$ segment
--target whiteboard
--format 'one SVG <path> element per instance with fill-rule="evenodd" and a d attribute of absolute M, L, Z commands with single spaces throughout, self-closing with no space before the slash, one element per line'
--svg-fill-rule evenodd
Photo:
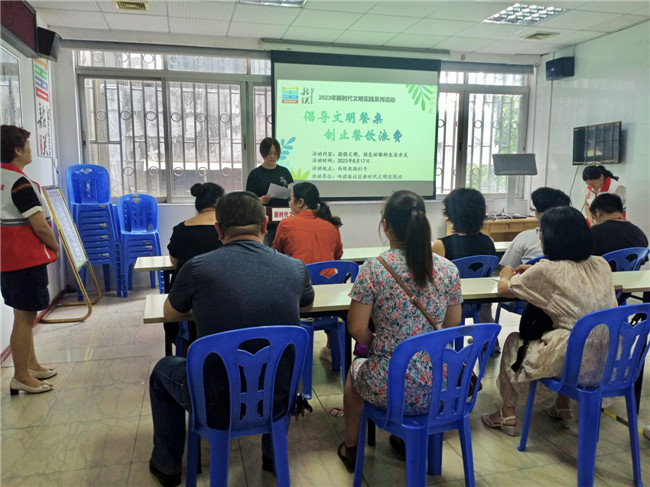
<path fill-rule="evenodd" d="M 59 186 L 47 186 L 43 188 L 45 196 L 68 256 L 73 266 L 78 270 L 89 261 L 73 220 L 66 202 Z"/>

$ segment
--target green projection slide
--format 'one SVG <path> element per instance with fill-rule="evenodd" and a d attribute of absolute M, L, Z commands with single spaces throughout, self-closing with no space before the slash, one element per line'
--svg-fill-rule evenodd
<path fill-rule="evenodd" d="M 322 81 L 287 79 L 276 79 L 275 94 L 276 121 L 275 134 L 282 147 L 279 164 L 291 169 L 294 179 L 328 183 L 375 182 L 426 182 L 430 185 L 434 178 L 437 101 L 437 85 L 360 82 Z"/>

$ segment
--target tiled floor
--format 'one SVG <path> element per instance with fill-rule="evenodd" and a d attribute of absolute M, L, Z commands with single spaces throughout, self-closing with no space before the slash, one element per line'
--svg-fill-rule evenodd
<path fill-rule="evenodd" d="M 51 380 L 57 389 L 42 395 L 8 395 L 8 384 L 13 372 L 10 359 L 2 364 L 1 481 L 3 487 L 62 486 L 158 486 L 147 467 L 152 444 L 152 425 L 148 392 L 148 376 L 155 363 L 164 354 L 162 325 L 143 325 L 141 321 L 145 295 L 156 291 L 147 289 L 135 291 L 125 300 L 109 293 L 95 307 L 91 318 L 83 323 L 38 325 L 35 334 L 36 348 L 41 361 L 58 369 L 60 374 Z M 476 482 L 480 486 L 570 486 L 576 484 L 577 420 L 567 428 L 545 416 L 539 407 L 534 414 L 527 452 L 517 452 L 518 439 L 485 428 L 480 421 L 480 413 L 493 411 L 499 402 L 494 380 L 499 360 L 492 360 L 471 420 Z M 313 413 L 290 426 L 289 447 L 292 486 L 343 486 L 352 484 L 352 479 L 336 455 L 335 450 L 343 435 L 343 420 L 327 414 L 334 407 L 343 407 L 339 376 L 325 370 L 315 357 Z M 596 468 L 596 485 L 632 485 L 632 475 L 627 428 L 610 417 L 602 414 Z M 231 442 L 229 486 L 276 486 L 274 476 L 262 471 L 259 438 L 249 437 Z M 391 449 L 384 432 L 377 431 L 377 447 L 367 449 L 364 473 L 365 485 L 373 487 L 405 485 L 405 465 Z M 442 476 L 428 478 L 428 485 L 464 486 L 464 478 L 458 433 L 452 432 L 445 435 Z M 646 367 L 646 385 L 640 418 L 641 424 L 650 424 L 650 367 Z M 650 441 L 641 437 L 643 480 L 650 485 Z M 208 486 L 207 449 L 203 455 L 204 467 L 198 484 Z M 518 318 L 507 316 L 501 340 L 514 328 Z M 626 417 L 624 401 L 618 401 L 611 409 L 621 416 Z M 323 333 L 317 333 L 316 356 L 325 339 Z M 71 307 L 61 313 L 76 313 Z"/>

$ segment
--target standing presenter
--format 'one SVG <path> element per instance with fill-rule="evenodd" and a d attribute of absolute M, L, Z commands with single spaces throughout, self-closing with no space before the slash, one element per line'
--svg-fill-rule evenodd
<path fill-rule="evenodd" d="M 288 169 L 277 164 L 281 151 L 281 147 L 278 141 L 273 138 L 267 137 L 260 142 L 259 150 L 263 160 L 263 164 L 250 172 L 247 179 L 246 186 L 246 190 L 252 192 L 257 195 L 262 204 L 268 207 L 289 207 L 288 199 L 272 198 L 269 194 L 269 188 L 270 184 L 274 184 L 288 188 L 293 181 L 292 175 Z M 264 245 L 271 246 L 275 237 L 278 223 L 269 221 L 267 228 L 267 233 L 264 237 Z"/>
<path fill-rule="evenodd" d="M 583 212 L 590 227 L 594 224 L 590 209 L 590 205 L 599 194 L 607 193 L 614 194 L 620 197 L 624 208 L 626 203 L 626 187 L 618 183 L 619 178 L 601 165 L 589 165 L 584 168 L 582 176 L 583 180 L 587 185 L 585 196 Z M 625 217 L 625 210 L 622 215 Z"/>
<path fill-rule="evenodd" d="M 12 125 L 1 125 L 1 207 L 0 238 L 2 242 L 0 259 L 1 291 L 6 305 L 14 308 L 14 319 L 10 342 L 14 365 L 14 375 L 9 384 L 11 395 L 16 395 L 21 390 L 28 393 L 43 393 L 53 390 L 53 386 L 44 380 L 56 375 L 58 371 L 41 366 L 35 354 L 32 328 L 38 311 L 45 309 L 49 304 L 47 265 L 58 257 L 59 246 L 50 224 L 51 219 L 47 205 L 42 200 L 40 186 L 25 175 L 23 169 L 32 161 L 29 139 L 30 132 Z"/>

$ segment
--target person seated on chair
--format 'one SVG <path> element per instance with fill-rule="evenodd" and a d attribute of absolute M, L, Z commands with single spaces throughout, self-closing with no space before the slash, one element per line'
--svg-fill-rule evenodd
<path fill-rule="evenodd" d="M 391 354 L 397 345 L 411 336 L 433 331 L 434 327 L 420 310 L 413 304 L 399 284 L 377 258 L 370 258 L 362 266 L 350 293 L 351 300 L 348 316 L 348 329 L 353 338 L 369 348 L 368 358 L 357 358 L 352 364 L 345 384 L 344 399 L 345 441 L 338 446 L 337 454 L 351 472 L 354 468 L 360 418 L 364 400 L 380 407 L 386 407 L 387 375 Z M 422 198 L 413 192 L 403 190 L 393 193 L 386 202 L 382 212 L 381 226 L 390 243 L 390 249 L 380 255 L 396 272 L 443 328 L 459 325 L 462 315 L 462 298 L 457 268 L 447 259 L 431 252 L 431 232 Z M 407 391 L 406 414 L 417 415 L 428 409 L 428 401 L 422 391 L 431 389 L 432 373 L 427 359 L 411 361 L 406 383 Z M 374 333 L 368 328 L 371 317 L 375 325 Z"/>
<path fill-rule="evenodd" d="M 197 183 L 192 186 L 190 191 L 195 200 L 196 215 L 176 225 L 173 229 L 168 248 L 171 261 L 176 267 L 172 277 L 172 283 L 178 273 L 185 263 L 193 257 L 216 249 L 222 246 L 215 225 L 216 221 L 215 210 L 218 199 L 224 195 L 225 191 L 221 186 L 210 182 Z"/>
<path fill-rule="evenodd" d="M 540 240 L 538 234 L 539 228 L 521 231 L 509 245 L 500 262 L 500 266 L 510 266 L 514 268 L 531 260 L 538 257 L 543 256 Z M 540 220 L 544 212 L 548 209 L 561 206 L 571 206 L 571 199 L 563 192 L 557 189 L 546 187 L 540 187 L 531 193 L 532 206 L 530 209 L 535 212 L 535 217 Z"/>
<path fill-rule="evenodd" d="M 223 196 L 225 192 L 223 188 L 215 183 L 195 183 L 191 188 L 191 193 L 195 198 L 195 207 L 198 214 L 176 225 L 173 229 L 168 248 L 171 261 L 176 267 L 171 277 L 170 290 L 179 271 L 187 261 L 193 257 L 216 249 L 222 246 L 219 236 L 215 227 L 216 220 L 215 209 L 218 199 Z M 179 324 L 175 322 L 164 323 L 166 335 L 173 337 L 178 333 Z M 196 329 L 195 322 L 189 321 L 190 342 L 196 338 Z"/>
<path fill-rule="evenodd" d="M 232 192 L 220 198 L 216 207 L 216 228 L 224 247 L 190 259 L 182 268 L 164 305 L 164 316 L 167 321 L 187 320 L 187 313 L 192 311 L 200 337 L 224 331 L 256 326 L 280 324 L 299 324 L 301 311 L 308 311 L 312 306 L 314 294 L 307 269 L 302 262 L 276 252 L 262 244 L 268 218 L 261 203 L 255 194 L 248 192 Z M 174 486 L 180 484 L 183 452 L 185 441 L 185 413 L 190 403 L 187 381 L 186 360 L 181 357 L 167 356 L 157 363 L 150 377 L 150 391 L 154 438 L 154 444 L 149 466 L 151 472 L 163 486 Z M 227 384 L 215 380 L 214 386 L 216 403 L 211 406 L 215 412 L 215 422 L 228 424 Z M 262 435 L 263 466 L 266 471 L 272 469 L 272 443 L 269 435 Z M 282 393 L 281 384 L 289 385 L 290 377 L 287 370 L 279 372 L 280 391 L 276 392 L 276 399 L 286 407 L 288 390 Z M 269 292 L 269 283 L 273 283 L 273 291 Z"/>
<path fill-rule="evenodd" d="M 338 216 L 332 216 L 329 206 L 320 199 L 319 191 L 315 185 L 309 182 L 300 182 L 293 186 L 289 204 L 293 216 L 286 218 L 279 223 L 272 247 L 280 252 L 300 260 L 305 264 L 333 260 L 339 260 L 343 254 L 343 249 L 339 229 L 342 225 L 341 220 Z M 327 362 L 332 363 L 329 333 L 327 333 L 327 344 L 320 350 L 319 357 Z"/>
<path fill-rule="evenodd" d="M 617 194 L 603 193 L 595 197 L 589 208 L 594 224 L 590 229 L 594 242 L 593 255 L 602 255 L 612 251 L 634 247 L 648 247 L 648 238 L 641 229 L 625 219 L 622 200 Z"/>
<path fill-rule="evenodd" d="M 453 233 L 435 241 L 432 248 L 433 252 L 450 260 L 477 255 L 497 255 L 494 243 L 490 237 L 480 231 L 486 218 L 486 204 L 483 195 L 475 189 L 467 188 L 460 188 L 454 190 L 443 199 L 443 216 L 453 224 Z M 481 322 L 490 323 L 494 322 L 490 303 L 481 304 L 479 315 Z M 495 354 L 499 351 L 498 342 L 495 346 Z"/>
<path fill-rule="evenodd" d="M 498 292 L 501 296 L 521 299 L 542 309 L 552 320 L 552 330 L 545 332 L 541 339 L 530 341 L 520 366 L 516 373 L 511 366 L 518 358 L 518 350 L 523 344 L 518 332 L 511 333 L 504 343 L 497 382 L 503 405 L 494 413 L 481 415 L 482 423 L 491 428 L 500 428 L 509 435 L 515 436 L 517 421 L 515 409 L 522 394 L 525 398 L 530 381 L 547 377 L 557 377 L 562 374 L 569 335 L 576 321 L 586 314 L 599 310 L 617 306 L 610 266 L 602 257 L 592 255 L 593 241 L 587 222 L 578 210 L 569 206 L 547 209 L 541 218 L 540 235 L 545 258 L 534 265 L 522 265 L 514 269 L 508 265 L 501 271 Z M 606 329 L 596 328 L 590 337 L 583 358 L 580 382 L 587 385 L 599 382 L 603 357 L 607 357 L 608 341 Z M 573 415 L 569 397 L 558 395 L 556 403 L 545 411 L 554 418 L 571 419 Z"/>

